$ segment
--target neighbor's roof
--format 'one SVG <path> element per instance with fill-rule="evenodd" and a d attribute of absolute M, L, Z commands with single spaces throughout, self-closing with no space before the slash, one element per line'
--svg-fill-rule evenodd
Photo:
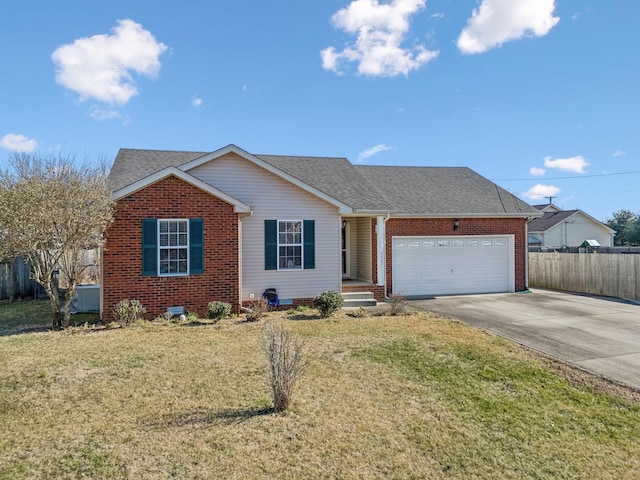
<path fill-rule="evenodd" d="M 567 219 L 579 211 L 577 210 L 565 210 L 556 212 L 555 211 L 543 213 L 545 214 L 541 217 L 531 220 L 528 228 L 529 232 L 544 232 Z"/>
<path fill-rule="evenodd" d="M 416 216 L 423 215 L 458 215 L 539 216 L 540 212 L 492 182 L 466 167 L 409 167 L 352 165 L 346 158 L 269 155 L 253 155 L 259 159 L 321 192 L 351 207 L 355 212 L 386 212 L 398 215 Z M 109 178 L 114 192 L 169 166 L 179 167 L 209 153 L 207 152 L 121 149 L 114 163 Z"/>

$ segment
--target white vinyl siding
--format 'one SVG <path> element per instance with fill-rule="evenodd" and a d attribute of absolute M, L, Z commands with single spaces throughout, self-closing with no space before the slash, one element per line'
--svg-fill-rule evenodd
<path fill-rule="evenodd" d="M 340 243 L 341 230 L 337 208 L 235 154 L 231 153 L 190 171 L 190 174 L 251 206 L 253 210 L 251 216 L 241 217 L 242 229 L 242 269 L 241 276 L 242 300 L 249 301 L 251 292 L 258 299 L 266 288 L 276 288 L 280 299 L 310 298 L 326 290 L 341 290 Z M 264 223 L 266 219 L 307 219 L 315 221 L 315 268 L 298 270 L 265 270 L 264 247 Z"/>
<path fill-rule="evenodd" d="M 534 232 L 529 232 L 530 234 L 544 239 L 543 246 L 551 248 L 560 248 L 564 246 L 575 247 L 580 246 L 586 239 L 595 239 L 603 246 L 612 246 L 612 237 L 608 230 L 603 226 L 596 223 L 579 212 L 558 224 L 542 234 Z"/>

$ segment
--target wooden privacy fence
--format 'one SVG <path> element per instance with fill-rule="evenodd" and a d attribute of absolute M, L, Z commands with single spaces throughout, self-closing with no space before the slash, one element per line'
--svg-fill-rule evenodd
<path fill-rule="evenodd" d="M 628 254 L 613 254 L 591 253 L 577 254 L 551 252 L 547 253 L 529 253 L 529 286 L 545 288 L 640 300 L 640 255 Z"/>
<path fill-rule="evenodd" d="M 4 262 L 0 263 L 0 300 L 6 300 L 12 298 L 23 298 L 32 297 L 40 295 L 42 290 L 40 286 L 30 278 L 30 265 L 19 257 L 11 262 Z"/>

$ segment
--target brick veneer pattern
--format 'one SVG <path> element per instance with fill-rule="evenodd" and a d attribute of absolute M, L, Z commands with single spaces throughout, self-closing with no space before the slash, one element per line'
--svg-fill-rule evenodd
<path fill-rule="evenodd" d="M 103 315 L 106 320 L 110 320 L 114 305 L 124 298 L 139 300 L 147 310 L 147 318 L 153 318 L 161 314 L 170 306 L 184 306 L 185 312 L 193 311 L 202 317 L 206 316 L 207 304 L 213 300 L 223 301 L 231 304 L 235 312 L 239 312 L 239 260 L 238 217 L 233 206 L 175 177 L 171 176 L 117 201 L 113 223 L 107 231 L 105 248 L 103 254 Z M 204 274 L 172 277 L 142 276 L 141 224 L 143 218 L 158 218 L 173 219 L 202 218 L 204 222 Z"/>
<path fill-rule="evenodd" d="M 527 289 L 526 268 L 526 248 L 525 229 L 526 219 L 522 218 L 459 218 L 459 229 L 453 231 L 454 218 L 442 218 L 440 219 L 390 219 L 386 224 L 386 272 L 387 290 L 390 294 L 393 290 L 392 279 L 392 237 L 397 236 L 469 236 L 514 234 L 515 277 L 515 291 L 521 291 Z M 375 266 L 375 255 L 373 261 Z"/>

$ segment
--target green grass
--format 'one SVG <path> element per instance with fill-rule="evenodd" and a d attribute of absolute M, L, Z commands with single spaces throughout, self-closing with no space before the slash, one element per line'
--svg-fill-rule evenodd
<path fill-rule="evenodd" d="M 50 306 L 48 300 L 41 299 L 37 300 L 18 301 L 11 303 L 4 301 L 0 301 L 0 336 L 8 335 L 16 333 L 34 331 L 40 331 L 48 329 L 52 323 L 50 311 Z M 99 318 L 99 314 L 89 313 L 75 314 L 71 316 L 71 325 L 76 326 L 83 325 L 84 323 L 95 324 Z"/>
<path fill-rule="evenodd" d="M 291 409 L 283 415 L 272 414 L 265 359 L 260 347 L 263 323 L 246 323 L 243 318 L 227 319 L 215 325 L 154 325 L 125 329 L 74 328 L 63 332 L 41 331 L 20 334 L 24 320 L 8 320 L 4 304 L 0 306 L 0 324 L 6 333 L 0 339 L 0 478 L 151 478 L 304 478 L 372 479 L 377 478 L 453 478 L 610 479 L 640 478 L 640 409 L 633 392 L 626 391 L 626 399 L 610 394 L 606 382 L 556 364 L 543 357 L 459 323 L 424 314 L 396 317 L 335 317 L 319 320 L 313 310 L 292 316 L 269 314 L 267 321 L 283 318 L 285 328 L 306 339 L 308 365 L 299 380 Z"/>

